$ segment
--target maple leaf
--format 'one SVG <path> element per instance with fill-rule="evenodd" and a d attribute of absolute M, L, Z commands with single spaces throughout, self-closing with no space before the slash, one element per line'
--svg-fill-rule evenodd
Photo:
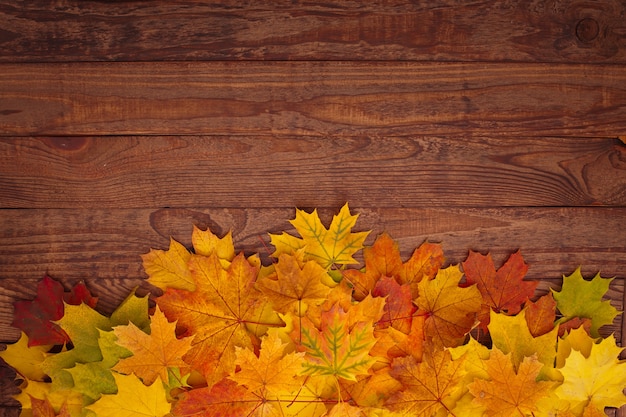
<path fill-rule="evenodd" d="M 372 296 L 377 297 L 386 297 L 386 299 L 383 316 L 377 323 L 377 328 L 384 328 L 391 326 L 400 331 L 406 334 L 410 333 L 412 324 L 413 316 L 417 308 L 412 302 L 411 288 L 407 285 L 400 285 L 391 277 L 384 277 L 379 280 L 372 291 Z"/>
<path fill-rule="evenodd" d="M 432 280 L 436 275 L 442 266 L 445 260 L 442 247 L 439 244 L 424 242 L 414 251 L 410 259 L 405 262 L 399 270 L 398 279 L 399 283 L 409 285 L 413 300 L 419 296 L 419 283 L 426 280 Z"/>
<path fill-rule="evenodd" d="M 394 277 L 399 283 L 410 287 L 412 298 L 416 298 L 418 294 L 417 284 L 423 279 L 432 279 L 444 262 L 443 251 L 440 245 L 425 242 L 414 251 L 410 259 L 405 262 L 402 261 L 397 243 L 387 233 L 381 233 L 371 247 L 365 247 L 363 253 L 365 264 L 365 272 L 353 269 L 343 271 L 343 277 L 351 283 L 354 289 L 354 298 L 358 300 L 362 299 L 373 290 L 379 280 L 384 277 Z"/>
<path fill-rule="evenodd" d="M 356 381 L 356 375 L 367 374 L 368 370 L 376 360 L 368 354 L 376 341 L 373 334 L 374 325 L 372 321 L 361 321 L 349 326 L 347 313 L 337 304 L 328 311 L 322 313 L 321 329 L 317 329 L 306 317 L 303 319 L 301 344 L 307 353 L 306 360 L 303 364 L 304 372 L 311 375 L 329 375 L 339 378 Z"/>
<path fill-rule="evenodd" d="M 178 320 L 178 325 L 185 330 L 185 336 L 194 336 L 190 350 L 183 359 L 206 377 L 210 386 L 234 370 L 235 346 L 252 349 L 254 334 L 248 329 L 263 326 L 277 326 L 283 323 L 276 316 L 265 320 L 263 308 L 269 302 L 254 286 L 259 268 L 249 263 L 242 254 L 237 255 L 227 269 L 224 269 L 217 254 L 213 253 L 209 257 L 194 255 L 189 261 L 189 267 L 197 289 L 193 292 L 169 288 L 157 301 L 167 317 Z"/>
<path fill-rule="evenodd" d="M 35 400 L 47 402 L 55 412 L 61 413 L 64 408 L 72 417 L 83 416 L 83 411 L 84 403 L 82 395 L 76 391 L 64 389 L 58 389 L 52 390 L 52 384 L 46 382 L 32 381 L 25 379 L 20 387 L 22 392 L 13 397 L 20 403 L 22 410 L 22 415 L 26 416 L 32 414 L 33 409 L 43 405 Z"/>
<path fill-rule="evenodd" d="M 294 393 L 302 387 L 302 380 L 300 376 L 304 354 L 303 352 L 294 352 L 285 354 L 285 350 L 288 344 L 282 342 L 277 332 L 270 330 L 261 343 L 260 353 L 258 357 L 250 350 L 237 347 L 235 365 L 239 366 L 239 371 L 230 375 L 230 379 L 244 386 L 264 400 L 280 399 L 281 395 Z"/>
<path fill-rule="evenodd" d="M 563 277 L 563 284 L 560 292 L 552 290 L 555 299 L 557 303 L 557 307 L 563 316 L 559 323 L 566 321 L 575 317 L 583 318 L 587 318 L 591 320 L 591 325 L 590 332 L 593 337 L 600 337 L 599 328 L 607 324 L 611 324 L 618 313 L 608 300 L 603 301 L 604 296 L 608 290 L 612 279 L 602 278 L 599 273 L 590 281 L 584 279 L 579 266 L 571 275 Z"/>
<path fill-rule="evenodd" d="M 323 279 L 327 275 L 326 270 L 314 261 L 300 262 L 297 255 L 280 254 L 275 267 L 275 275 L 257 281 L 257 288 L 270 299 L 275 310 L 283 314 L 292 312 L 301 317 L 309 304 L 318 305 L 325 301 L 331 289 L 323 283 Z"/>
<path fill-rule="evenodd" d="M 525 315 L 530 333 L 534 337 L 540 336 L 549 332 L 554 328 L 556 317 L 556 302 L 553 297 L 551 292 L 537 299 L 535 302 L 528 302 L 525 307 Z"/>
<path fill-rule="evenodd" d="M 427 314 L 424 330 L 427 338 L 433 338 L 439 345 L 451 347 L 461 344 L 464 338 L 476 322 L 476 315 L 481 306 L 482 298 L 475 285 L 463 288 L 458 286 L 462 275 L 459 266 L 455 265 L 439 270 L 435 278 L 431 280 L 422 280 L 419 284 L 419 296 L 416 301 L 419 310 L 417 314 Z"/>
<path fill-rule="evenodd" d="M 402 264 L 398 245 L 388 234 L 384 233 L 379 235 L 371 247 L 365 247 L 363 251 L 365 266 L 365 273 L 355 269 L 350 269 L 343 271 L 343 278 L 349 281 L 353 287 L 355 299 L 361 300 L 373 290 L 378 280 L 384 277 L 393 277 L 399 274 L 399 270 Z"/>
<path fill-rule="evenodd" d="M 16 343 L 8 345 L 4 351 L 0 351 L 0 357 L 8 364 L 15 369 L 18 374 L 27 379 L 35 381 L 42 381 L 46 378 L 46 374 L 41 370 L 41 365 L 45 358 L 45 354 L 52 348 L 52 345 L 48 345 L 28 346 L 28 336 L 22 332 L 20 338 Z"/>
<path fill-rule="evenodd" d="M 57 389 L 73 389 L 85 395 L 88 401 L 94 401 L 103 393 L 111 393 L 116 391 L 114 379 L 109 368 L 116 363 L 119 358 L 130 353 L 123 348 L 113 343 L 114 335 L 109 333 L 113 326 L 129 324 L 130 320 L 136 325 L 142 328 L 149 326 L 147 297 L 140 298 L 135 296 L 133 291 L 108 318 L 85 304 L 76 306 L 70 305 L 65 305 L 65 314 L 58 323 L 71 339 L 73 347 L 55 354 L 47 356 L 41 366 L 42 370 L 51 377 L 53 386 Z"/>
<path fill-rule="evenodd" d="M 177 339 L 175 333 L 176 323 L 169 323 L 157 304 L 155 313 L 151 316 L 150 334 L 147 334 L 130 322 L 127 326 L 117 326 L 112 329 L 118 339 L 116 343 L 132 352 L 131 357 L 121 359 L 112 369 L 123 374 L 134 374 L 143 380 L 144 384 L 151 385 L 158 376 L 164 381 L 168 381 L 168 368 L 185 368 L 189 366 L 181 359 L 190 348 L 191 344 L 191 337 Z"/>
<path fill-rule="evenodd" d="M 57 414 L 54 408 L 47 399 L 38 399 L 31 396 L 32 412 L 32 417 L 70 417 L 70 412 L 68 408 L 67 404 L 63 404 L 58 414 Z"/>
<path fill-rule="evenodd" d="M 523 310 L 515 316 L 511 316 L 492 311 L 490 320 L 489 329 L 493 345 L 506 354 L 511 353 L 512 362 L 515 369 L 519 367 L 525 357 L 530 357 L 537 353 L 537 358 L 545 367 L 541 370 L 540 377 L 545 379 L 550 376 L 553 376 L 552 370 L 556 354 L 556 348 L 558 328 L 554 327 L 552 331 L 537 337 L 533 337 L 528 326 L 525 316 L 527 310 Z"/>
<path fill-rule="evenodd" d="M 14 306 L 14 319 L 11 325 L 18 328 L 28 335 L 29 346 L 44 345 L 61 345 L 69 340 L 67 334 L 54 322 L 62 318 L 64 314 L 64 304 L 78 305 L 84 302 L 91 307 L 95 306 L 97 298 L 93 298 L 83 283 L 76 284 L 71 292 L 65 293 L 62 285 L 47 275 L 38 283 L 36 297 L 31 301 L 15 301 Z"/>
<path fill-rule="evenodd" d="M 563 366 L 559 370 L 563 376 L 563 383 L 556 388 L 556 394 L 560 397 L 569 401 L 574 405 L 574 409 L 583 407 L 592 404 L 601 410 L 607 407 L 620 407 L 626 404 L 626 395 L 622 392 L 626 387 L 626 362 L 618 359 L 623 349 L 617 346 L 614 337 L 601 340 L 599 343 L 592 343 L 588 356 L 580 351 L 572 349 Z"/>
<path fill-rule="evenodd" d="M 208 256 L 213 253 L 217 255 L 219 259 L 223 260 L 224 267 L 227 267 L 230 262 L 236 255 L 232 237 L 232 233 L 230 230 L 223 238 L 219 238 L 208 229 L 204 231 L 194 225 L 192 236 L 192 243 L 195 253 L 199 255 Z"/>
<path fill-rule="evenodd" d="M 484 255 L 470 250 L 467 260 L 462 263 L 463 268 L 468 284 L 476 284 L 483 297 L 483 307 L 478 317 L 484 330 L 489 322 L 490 310 L 511 315 L 517 314 L 525 302 L 533 296 L 538 283 L 536 282 L 523 280 L 528 268 L 519 251 L 512 254 L 504 264 L 496 271 L 493 261 L 490 254 Z"/>
<path fill-rule="evenodd" d="M 277 250 L 271 255 L 276 257 L 283 253 L 291 254 L 302 247 L 305 251 L 305 260 L 313 260 L 317 262 L 323 267 L 328 269 L 335 265 L 344 265 L 358 263 L 353 257 L 354 253 L 362 249 L 363 243 L 369 232 L 352 233 L 351 229 L 356 223 L 358 215 L 351 215 L 347 202 L 335 217 L 334 215 L 328 230 L 322 223 L 315 209 L 311 214 L 297 208 L 295 219 L 290 221 L 302 238 L 298 238 L 284 232 L 280 235 L 270 234 L 271 242 Z"/>
<path fill-rule="evenodd" d="M 96 402 L 86 408 L 94 412 L 100 417 L 144 417 L 149 416 L 156 417 L 160 417 L 164 416 L 170 412 L 171 406 L 167 401 L 166 394 L 164 390 L 162 382 L 158 376 L 156 380 L 151 386 L 145 386 L 135 375 L 122 375 L 114 373 L 115 382 L 118 388 L 117 394 L 104 395 Z"/>
<path fill-rule="evenodd" d="M 485 407 L 487 416 L 494 417 L 507 417 L 515 415 L 523 416 L 534 415 L 539 412 L 537 405 L 538 401 L 549 394 L 555 383 L 536 380 L 540 370 L 544 366 L 534 357 L 527 357 L 520 363 L 516 372 L 510 358 L 511 354 L 506 355 L 495 347 L 491 352 L 489 359 L 485 361 L 488 379 L 477 379 L 467 387 L 474 397 L 474 402 Z"/>
<path fill-rule="evenodd" d="M 453 361 L 449 351 L 436 348 L 425 349 L 423 362 L 419 362 L 411 356 L 394 359 L 392 364 L 391 375 L 401 383 L 403 387 L 400 391 L 392 395 L 390 399 L 386 402 L 386 406 L 403 417 L 429 417 L 441 410 L 450 411 L 454 406 L 454 399 L 460 389 L 465 374 L 464 357 Z"/>
<path fill-rule="evenodd" d="M 141 255 L 144 269 L 148 276 L 148 282 L 153 285 L 163 290 L 170 288 L 190 291 L 194 291 L 195 285 L 187 264 L 192 255 L 182 244 L 171 238 L 168 251 L 151 249 L 149 253 Z"/>

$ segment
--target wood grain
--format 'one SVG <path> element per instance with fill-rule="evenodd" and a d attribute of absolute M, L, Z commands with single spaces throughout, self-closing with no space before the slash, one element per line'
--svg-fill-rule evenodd
<path fill-rule="evenodd" d="M 139 257 L 151 248 L 168 249 L 170 236 L 189 247 L 192 226 L 207 227 L 220 235 L 232 230 L 238 250 L 260 253 L 264 262 L 268 264 L 268 232 L 277 233 L 283 230 L 292 230 L 288 222 L 294 215 L 294 209 L 235 209 L 231 208 L 191 209 L 168 209 L 18 210 L 4 210 L 0 231 L 0 334 L 16 339 L 18 332 L 10 327 L 13 301 L 34 298 L 36 283 L 45 272 L 71 286 L 82 279 L 99 294 L 101 307 L 109 313 L 137 285 L 141 285 L 143 293 L 149 291 Z M 413 249 L 426 240 L 443 244 L 447 263 L 463 262 L 470 249 L 485 253 L 490 250 L 497 265 L 501 264 L 518 247 L 530 266 L 527 279 L 543 280 L 545 286 L 558 284 L 562 275 L 571 273 L 580 265 L 585 276 L 590 276 L 600 271 L 604 277 L 617 277 L 611 297 L 618 307 L 622 305 L 626 249 L 623 244 L 623 226 L 626 222 L 626 208 L 492 208 L 488 209 L 448 208 L 393 209 L 356 207 L 352 210 L 360 214 L 357 230 L 374 230 L 366 243 L 371 244 L 377 234 L 386 231 L 398 240 L 403 257 L 408 258 Z M 336 209 L 322 208 L 319 214 L 325 222 L 329 221 Z M 619 322 L 614 331 L 621 333 Z"/>
<path fill-rule="evenodd" d="M 626 34 L 625 3 L 618 0 L 590 1 L 492 1 L 471 2 L 452 0 L 409 2 L 405 0 L 370 1 L 366 2 L 334 0 L 322 2 L 307 2 L 286 0 L 224 1 L 213 4 L 202 2 L 153 0 L 149 2 L 126 1 L 114 3 L 91 1 L 72 6 L 66 2 L 50 2 L 42 0 L 5 1 L 0 1 L 0 62 L 83 61 L 240 60 L 398 60 L 476 61 L 576 62 L 626 63 Z"/>
<path fill-rule="evenodd" d="M 0 139 L 0 208 L 231 207 L 310 207 L 319 205 L 321 195 L 326 205 L 341 206 L 346 200 L 355 205 L 375 207 L 451 207 L 624 205 L 626 201 L 626 146 L 617 139 L 589 138 L 570 138 L 422 137 L 267 137 L 259 136 L 197 137 L 152 137 L 14 138 Z"/>
<path fill-rule="evenodd" d="M 322 136 L 363 134 L 378 135 L 489 135 L 496 131 L 502 137 L 531 136 L 593 136 L 616 137 L 626 130 L 626 66 L 516 64 L 512 63 L 306 62 L 168 62 L 164 63 L 133 62 L 129 63 L 0 64 L 0 90 L 3 96 L 0 106 L 0 135 L 121 135 L 144 134 L 268 135 L 289 134 Z"/>

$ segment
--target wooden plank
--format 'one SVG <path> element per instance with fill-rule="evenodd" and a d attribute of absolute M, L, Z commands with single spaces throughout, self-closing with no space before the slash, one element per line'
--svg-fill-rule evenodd
<path fill-rule="evenodd" d="M 237 250 L 261 253 L 263 262 L 268 263 L 268 251 L 264 245 L 269 243 L 267 232 L 277 233 L 283 230 L 291 230 L 288 222 L 294 215 L 293 209 L 178 208 L 180 209 L 3 210 L 0 215 L 0 334 L 12 340 L 18 337 L 17 331 L 10 327 L 13 301 L 34 298 L 36 283 L 46 272 L 70 286 L 83 279 L 100 297 L 99 303 L 105 312 L 111 312 L 134 286 L 141 285 L 144 293 L 149 289 L 144 279 L 140 256 L 151 248 L 167 249 L 170 236 L 189 246 L 192 226 L 207 227 L 221 235 L 232 229 Z M 542 288 L 558 284 L 563 274 L 570 274 L 580 265 L 584 276 L 591 276 L 600 271 L 603 277 L 616 277 L 610 297 L 618 308 L 622 307 L 626 250 L 623 244 L 623 226 L 626 222 L 626 208 L 499 208 L 481 209 L 459 208 L 384 209 L 354 206 L 352 211 L 360 213 L 357 230 L 374 230 L 366 243 L 370 245 L 377 234 L 387 230 L 398 241 L 403 255 L 407 259 L 413 249 L 426 240 L 442 243 L 448 264 L 465 260 L 469 249 L 485 253 L 490 250 L 498 266 L 513 252 L 519 248 L 530 267 L 527 278 L 543 281 Z M 336 209 L 322 208 L 319 214 L 327 222 Z M 620 323 L 611 329 L 620 335 Z"/>
<path fill-rule="evenodd" d="M 625 3 L 619 0 L 538 2 L 530 1 L 498 1 L 466 2 L 455 0 L 412 2 L 397 0 L 359 2 L 336 0 L 321 2 L 295 2 L 290 0 L 224 1 L 213 4 L 184 1 L 117 2 L 113 8 L 106 2 L 82 2 L 78 8 L 63 2 L 50 2 L 42 0 L 5 1 L 0 1 L 0 62 L 83 61 L 231 60 L 427 60 L 478 61 L 575 62 L 626 63 L 626 42 Z"/>
<path fill-rule="evenodd" d="M 527 136 L 603 136 L 616 137 L 626 131 L 626 66 L 519 64 L 515 63 L 307 62 L 161 62 L 133 62 L 129 63 L 0 64 L 0 136 L 29 135 L 226 134 L 352 135 L 356 132 L 371 135 L 470 135 Z"/>
<path fill-rule="evenodd" d="M 362 206 L 391 207 L 416 207 L 573 206 L 598 205 L 617 206 L 626 204 L 626 146 L 620 140 L 607 138 L 512 138 L 463 136 L 450 138 L 414 136 L 406 137 L 278 137 L 254 136 L 200 137 L 150 137 L 16 138 L 0 139 L 0 207 L 9 208 L 230 207 L 307 207 L 319 204 L 321 195 L 326 205 L 339 206 L 346 201 Z"/>

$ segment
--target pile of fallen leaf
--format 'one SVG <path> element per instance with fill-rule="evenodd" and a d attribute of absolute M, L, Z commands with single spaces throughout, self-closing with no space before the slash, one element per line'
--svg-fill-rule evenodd
<path fill-rule="evenodd" d="M 578 270 L 563 279 L 561 291 L 551 291 L 532 302 L 537 282 L 523 280 L 527 266 L 517 251 L 497 271 L 490 256 L 472 252 L 462 264 L 444 267 L 443 251 L 439 244 L 424 243 L 404 262 L 395 241 L 382 233 L 371 247 L 362 247 L 368 232 L 352 233 L 357 218 L 345 205 L 326 229 L 316 214 L 298 210 L 292 224 L 300 236 L 270 234 L 276 262 L 263 267 L 257 255 L 236 254 L 230 233 L 221 239 L 210 232 L 194 228 L 192 253 L 173 239 L 168 250 L 152 250 L 142 258 L 150 283 L 164 291 L 151 310 L 147 298 L 132 294 L 108 317 L 94 309 L 97 301 L 81 283 L 66 293 L 61 284 L 47 277 L 40 282 L 35 300 L 15 302 L 15 326 L 23 331 L 21 339 L 0 354 L 17 371 L 22 391 L 17 397 L 26 416 L 304 416 L 603 416 L 605 408 L 625 405 L 626 370 L 614 337 L 601 338 L 599 328 L 612 322 L 619 312 L 603 299 L 611 280 L 598 276 L 585 281 Z M 355 270 L 353 254 L 363 249 L 364 268 Z"/>

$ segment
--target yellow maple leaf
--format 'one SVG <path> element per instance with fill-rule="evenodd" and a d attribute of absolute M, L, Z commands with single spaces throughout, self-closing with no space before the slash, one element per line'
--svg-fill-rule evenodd
<path fill-rule="evenodd" d="M 425 336 L 431 338 L 440 345 L 451 347 L 461 345 L 466 335 L 476 323 L 476 316 L 482 306 L 482 296 L 475 285 L 463 288 L 458 285 L 462 275 L 458 265 L 454 265 L 439 271 L 433 280 L 422 280 L 418 286 L 420 294 L 416 301 L 418 308 L 418 314 L 426 314 L 427 318 L 424 325 Z"/>
<path fill-rule="evenodd" d="M 104 395 L 97 401 L 86 408 L 96 413 L 98 417 L 162 417 L 169 413 L 172 405 L 168 403 L 162 381 L 158 377 L 152 385 L 146 386 L 134 375 L 124 375 L 113 373 L 118 390 L 117 394 Z"/>
<path fill-rule="evenodd" d="M 537 402 L 548 395 L 554 384 L 553 382 L 535 381 L 543 365 L 534 357 L 526 357 L 515 371 L 511 358 L 511 354 L 505 354 L 495 347 L 491 352 L 489 359 L 485 361 L 488 379 L 476 378 L 474 382 L 468 385 L 469 390 L 475 398 L 475 402 L 485 407 L 487 417 L 507 417 L 517 415 L 522 416 L 533 415 L 538 412 Z"/>
<path fill-rule="evenodd" d="M 8 345 L 6 349 L 0 352 L 0 356 L 3 360 L 17 371 L 23 377 L 35 381 L 44 381 L 46 375 L 40 367 L 45 358 L 46 354 L 52 346 L 50 345 L 28 346 L 28 336 L 22 331 L 20 338 L 16 343 Z"/>
<path fill-rule="evenodd" d="M 162 381 L 168 381 L 168 368 L 188 368 L 188 364 L 184 362 L 182 358 L 191 347 L 192 337 L 177 339 L 175 333 L 176 323 L 169 323 L 157 304 L 155 312 L 151 318 L 150 329 L 150 334 L 145 333 L 131 322 L 125 326 L 117 326 L 112 329 L 118 339 L 116 343 L 132 352 L 134 355 L 120 360 L 112 369 L 123 374 L 134 374 L 143 380 L 144 384 L 151 385 L 159 376 Z"/>
<path fill-rule="evenodd" d="M 297 209 L 295 219 L 290 221 L 302 238 L 298 238 L 284 232 L 280 235 L 270 234 L 272 243 L 276 249 L 272 256 L 278 256 L 282 253 L 292 254 L 299 249 L 305 248 L 305 260 L 313 260 L 317 262 L 323 267 L 328 269 L 335 265 L 344 265 L 358 263 L 353 257 L 354 253 L 362 249 L 363 243 L 369 232 L 352 233 L 351 229 L 355 225 L 358 215 L 351 215 L 347 202 L 338 214 L 334 216 L 328 229 L 322 224 L 316 210 L 310 213 Z"/>
<path fill-rule="evenodd" d="M 556 346 L 558 331 L 558 327 L 553 328 L 550 332 L 537 337 L 533 337 L 529 329 L 527 321 L 525 317 L 526 310 L 523 310 L 515 316 L 510 316 L 492 311 L 488 327 L 494 345 L 503 352 L 512 354 L 512 360 L 515 370 L 520 365 L 525 357 L 529 357 L 538 354 L 537 359 L 545 365 L 540 373 L 540 378 L 545 379 L 556 379 L 553 368 L 556 355 Z"/>
<path fill-rule="evenodd" d="M 607 407 L 620 407 L 626 404 L 626 395 L 622 392 L 626 386 L 626 362 L 618 359 L 623 349 L 617 346 L 614 338 L 610 337 L 592 345 L 588 356 L 577 350 L 572 349 L 563 366 L 559 370 L 563 376 L 563 383 L 555 389 L 559 397 L 570 402 L 576 410 L 592 404 L 601 410 Z"/>
<path fill-rule="evenodd" d="M 223 238 L 219 238 L 208 229 L 203 231 L 194 225 L 192 236 L 192 243 L 195 253 L 199 255 L 207 256 L 214 252 L 222 262 L 226 268 L 235 256 L 235 250 L 233 242 L 232 233 L 229 231 Z"/>
<path fill-rule="evenodd" d="M 155 286 L 164 290 L 168 288 L 180 289 L 190 291 L 195 290 L 195 284 L 187 265 L 188 260 L 191 258 L 191 253 L 180 243 L 173 239 L 170 239 L 170 246 L 168 251 L 151 249 L 149 253 L 142 255 L 143 267 L 148 276 L 148 282 Z"/>

